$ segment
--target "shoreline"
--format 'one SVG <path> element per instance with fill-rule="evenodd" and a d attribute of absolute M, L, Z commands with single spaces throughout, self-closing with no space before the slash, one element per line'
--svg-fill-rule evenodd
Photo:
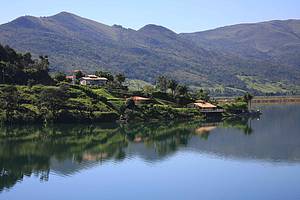
<path fill-rule="evenodd" d="M 296 103 L 300 103 L 300 96 L 255 96 L 251 101 L 252 104 L 285 104 Z M 233 102 L 236 97 L 216 97 L 215 100 L 220 103 L 229 102 Z"/>

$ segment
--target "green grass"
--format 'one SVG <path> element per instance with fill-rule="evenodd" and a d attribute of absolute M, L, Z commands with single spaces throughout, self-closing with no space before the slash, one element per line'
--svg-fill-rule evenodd
<path fill-rule="evenodd" d="M 108 99 L 113 99 L 117 98 L 112 95 L 107 91 L 103 88 L 99 88 L 97 89 L 92 89 L 93 92 L 100 96 L 102 96 Z"/>

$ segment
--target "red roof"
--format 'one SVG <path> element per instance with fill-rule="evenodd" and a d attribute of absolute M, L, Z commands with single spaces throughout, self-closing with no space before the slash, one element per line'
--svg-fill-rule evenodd
<path fill-rule="evenodd" d="M 135 101 L 146 101 L 151 99 L 149 98 L 147 98 L 138 96 L 134 96 L 130 98 Z"/>
<path fill-rule="evenodd" d="M 72 79 L 76 77 L 72 76 L 67 76 L 64 78 L 68 79 Z"/>

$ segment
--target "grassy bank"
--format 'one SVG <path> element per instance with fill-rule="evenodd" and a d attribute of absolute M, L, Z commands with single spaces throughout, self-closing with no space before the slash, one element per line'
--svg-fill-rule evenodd
<path fill-rule="evenodd" d="M 88 88 L 64 84 L 59 86 L 48 86 L 36 85 L 31 87 L 27 86 L 13 86 L 1 85 L 0 90 L 4 99 L 6 106 L 0 110 L 0 121 L 8 123 L 12 122 L 15 123 L 37 123 L 60 122 L 88 122 L 92 121 L 97 122 L 108 122 L 117 120 L 119 116 L 118 109 L 110 100 L 112 96 L 104 90 L 93 90 Z"/>

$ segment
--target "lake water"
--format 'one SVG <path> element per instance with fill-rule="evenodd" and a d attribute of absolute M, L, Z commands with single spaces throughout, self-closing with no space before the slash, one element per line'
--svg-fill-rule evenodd
<path fill-rule="evenodd" d="M 58 125 L 50 127 L 41 127 L 35 126 L 7 128 L 0 128 L 0 200 L 39 199 L 68 199 L 72 200 L 87 199 L 223 199 L 268 199 L 277 200 L 288 199 L 300 199 L 300 105 L 270 105 L 259 107 L 264 112 L 260 119 L 245 120 L 227 120 L 222 123 L 212 123 L 202 124 L 198 122 L 141 124 L 127 126 L 107 125 L 84 126 L 78 125 Z"/>

